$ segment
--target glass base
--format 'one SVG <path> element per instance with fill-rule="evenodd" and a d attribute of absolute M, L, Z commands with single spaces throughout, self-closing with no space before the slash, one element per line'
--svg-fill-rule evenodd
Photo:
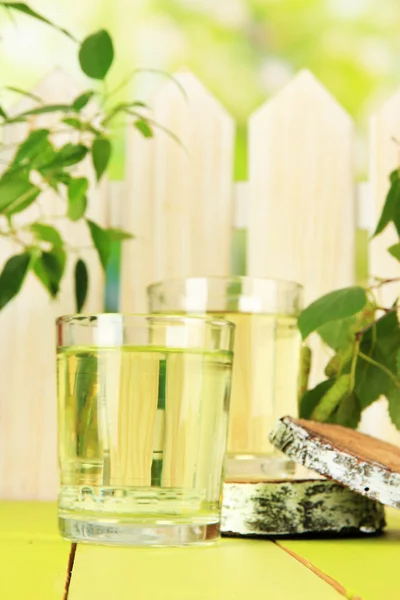
<path fill-rule="evenodd" d="M 220 522 L 196 524 L 186 524 L 170 522 L 149 524 L 145 523 L 119 522 L 115 520 L 79 519 L 59 516 L 59 529 L 62 536 L 68 540 L 80 543 L 84 542 L 104 545 L 125 546 L 153 546 L 157 547 L 174 546 L 200 545 L 215 543 L 220 537 Z"/>
<path fill-rule="evenodd" d="M 228 483 L 251 482 L 259 482 L 285 479 L 283 480 L 292 479 L 296 473 L 296 464 L 282 454 L 254 454 L 234 453 L 226 455 L 225 464 L 225 481 Z"/>

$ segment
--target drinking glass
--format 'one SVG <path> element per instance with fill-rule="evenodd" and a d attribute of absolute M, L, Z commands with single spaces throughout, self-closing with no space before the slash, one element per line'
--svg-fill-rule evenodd
<path fill-rule="evenodd" d="M 168 545 L 199 544 L 216 540 L 219 536 L 223 460 L 226 446 L 234 326 L 224 320 L 172 316 L 101 314 L 92 316 L 65 316 L 57 320 L 57 366 L 59 421 L 59 458 L 61 479 L 58 503 L 60 531 L 65 538 L 77 541 L 127 545 Z"/>
<path fill-rule="evenodd" d="M 284 415 L 298 416 L 298 381 L 301 343 L 297 323 L 302 301 L 302 287 L 294 282 L 280 280 L 242 277 L 214 277 L 170 280 L 149 286 L 148 291 L 150 311 L 154 313 L 165 313 L 207 314 L 232 322 L 236 325 L 235 338 L 235 357 L 233 369 L 225 481 L 259 481 L 294 475 L 294 464 L 283 455 L 275 451 L 268 440 L 268 435 L 276 419 Z"/>

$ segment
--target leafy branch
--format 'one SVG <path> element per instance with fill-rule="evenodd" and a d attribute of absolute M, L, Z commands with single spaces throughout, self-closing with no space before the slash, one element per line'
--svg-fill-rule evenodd
<path fill-rule="evenodd" d="M 302 417 L 354 427 L 358 425 L 363 410 L 382 396 L 386 396 L 389 403 L 389 414 L 395 426 L 400 430 L 400 327 L 398 319 L 399 301 L 388 307 L 381 306 L 376 299 L 375 292 L 384 286 L 399 282 L 400 278 L 374 278 L 374 282 L 366 288 L 355 286 L 334 291 L 316 300 L 301 313 L 298 323 L 303 340 L 313 333 L 317 333 L 323 341 L 334 353 L 325 368 L 326 379 L 312 389 L 301 388 L 299 396 L 299 410 Z M 396 169 L 389 176 L 390 186 L 381 215 L 373 236 L 379 235 L 389 226 L 393 226 L 400 238 L 400 171 Z M 400 262 L 400 239 L 399 243 L 388 248 L 388 252 Z M 307 370 L 310 370 L 310 349 L 308 347 Z M 305 371 L 303 349 L 301 373 Z"/>
<path fill-rule="evenodd" d="M 62 218 L 76 223 L 84 220 L 103 269 L 107 269 L 112 242 L 132 238 L 131 233 L 116 229 L 105 229 L 87 217 L 89 179 L 78 174 L 80 164 L 90 159 L 98 183 L 102 180 L 112 160 L 115 132 L 114 122 L 120 116 L 147 138 L 153 137 L 153 127 L 162 127 L 149 116 L 149 106 L 137 100 L 110 105 L 110 99 L 118 89 L 107 95 L 107 77 L 115 59 L 113 40 L 107 31 L 101 30 L 90 35 L 81 42 L 72 34 L 23 3 L 0 2 L 0 8 L 28 16 L 56 29 L 78 46 L 78 59 L 81 70 L 93 84 L 70 103 L 47 104 L 37 95 L 18 87 L 5 87 L 8 91 L 27 97 L 32 101 L 32 108 L 13 115 L 8 114 L 4 107 L 0 105 L 0 128 L 18 123 L 27 124 L 27 133 L 23 140 L 14 146 L 0 146 L 0 162 L 6 166 L 0 176 L 0 236 L 16 242 L 23 252 L 8 259 L 0 275 L 0 310 L 19 293 L 29 272 L 33 273 L 52 297 L 56 297 L 59 291 L 69 252 L 78 253 L 75 265 L 75 297 L 78 312 L 84 307 L 89 287 L 89 272 L 77 248 L 70 247 L 54 224 L 54 219 L 43 215 L 40 203 L 43 193 L 51 189 L 58 196 Z M 51 128 L 32 128 L 32 117 L 53 114 L 56 120 Z M 15 218 L 19 214 L 36 206 L 36 217 L 22 227 Z M 93 114 L 87 109 L 95 97 L 100 109 Z M 62 132 L 64 143 L 66 133 L 69 141 L 60 146 L 58 139 Z M 120 87 L 127 84 L 127 79 Z"/>

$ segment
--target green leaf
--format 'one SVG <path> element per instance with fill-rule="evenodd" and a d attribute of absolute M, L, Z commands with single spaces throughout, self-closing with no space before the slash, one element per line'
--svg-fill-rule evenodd
<path fill-rule="evenodd" d="M 62 122 L 71 127 L 79 131 L 88 131 L 92 133 L 97 136 L 101 135 L 101 131 L 93 126 L 91 123 L 84 122 L 80 120 L 76 117 L 68 117 L 63 119 L 62 118 Z"/>
<path fill-rule="evenodd" d="M 400 347 L 400 333 L 399 324 L 395 313 L 389 313 L 378 320 L 375 326 L 367 331 L 363 336 L 360 347 L 361 352 L 385 367 L 396 377 L 397 375 L 397 354 Z M 362 408 L 366 408 L 380 397 L 386 395 L 392 384 L 392 380 L 383 370 L 376 366 L 359 357 L 356 368 L 355 385 L 355 391 L 360 401 Z"/>
<path fill-rule="evenodd" d="M 400 243 L 398 243 L 388 248 L 388 252 L 395 258 L 399 261 L 400 261 Z"/>
<path fill-rule="evenodd" d="M 389 415 L 393 424 L 395 425 L 398 430 L 400 430 L 400 391 L 399 387 L 392 385 L 389 389 L 386 394 L 388 400 L 389 408 Z"/>
<path fill-rule="evenodd" d="M 77 118 L 73 117 L 68 117 L 63 119 L 62 118 L 62 122 L 69 126 L 78 130 L 80 130 L 82 129 L 82 125 L 81 121 Z"/>
<path fill-rule="evenodd" d="M 43 101 L 40 97 L 29 91 L 19 88 L 12 86 L 7 86 L 3 89 L 16 93 L 25 97 L 27 97 L 37 102 L 42 103 Z"/>
<path fill-rule="evenodd" d="M 361 417 L 362 408 L 359 399 L 355 393 L 352 393 L 343 399 L 338 408 L 334 414 L 333 422 L 339 425 L 355 429 L 358 425 L 360 421 Z"/>
<path fill-rule="evenodd" d="M 396 361 L 397 377 L 400 378 L 400 347 L 398 351 L 397 350 Z"/>
<path fill-rule="evenodd" d="M 141 120 L 138 120 L 133 123 L 134 127 L 136 127 L 145 138 L 149 138 L 153 137 L 154 134 L 152 129 L 148 122 L 143 119 L 139 119 Z"/>
<path fill-rule="evenodd" d="M 41 190 L 30 182 L 26 175 L 22 174 L 13 174 L 7 171 L 0 180 L 0 212 L 9 216 L 23 210 L 33 203 L 41 192 Z"/>
<path fill-rule="evenodd" d="M 6 263 L 0 276 L 0 310 L 13 298 L 17 295 L 21 288 L 30 267 L 31 259 L 31 255 L 28 251 L 11 257 Z"/>
<path fill-rule="evenodd" d="M 303 396 L 300 401 L 300 405 L 299 409 L 300 413 L 300 417 L 305 419 L 309 419 L 322 398 L 326 393 L 333 385 L 335 381 L 334 379 L 329 379 L 322 382 L 312 389 L 307 391 Z"/>
<path fill-rule="evenodd" d="M 317 332 L 325 343 L 331 348 L 336 351 L 354 339 L 354 326 L 356 323 L 356 317 L 352 316 L 345 319 L 329 322 L 317 329 Z"/>
<path fill-rule="evenodd" d="M 0 105 L 0 117 L 5 118 L 3 119 L 8 119 L 7 113 L 4 110 Z"/>
<path fill-rule="evenodd" d="M 48 141 L 48 137 L 51 132 L 47 129 L 38 129 L 31 132 L 25 140 L 20 144 L 13 160 L 13 165 L 20 165 L 27 162 L 29 159 L 33 159 L 41 153 L 42 148 L 47 147 Z"/>
<path fill-rule="evenodd" d="M 22 118 L 24 121 L 25 117 L 38 115 L 56 112 L 71 112 L 72 109 L 70 105 L 62 104 L 57 104 L 53 105 L 49 105 L 43 106 L 26 111 L 15 116 L 7 119 L 7 123 L 19 122 Z"/>
<path fill-rule="evenodd" d="M 367 298 L 365 290 L 359 286 L 355 286 L 334 291 L 320 298 L 306 308 L 301 314 L 298 320 L 298 324 L 303 340 L 312 332 L 318 329 L 327 323 L 350 317 L 363 309 L 367 302 Z"/>
<path fill-rule="evenodd" d="M 67 215 L 70 220 L 77 221 L 85 214 L 87 206 L 87 200 L 86 195 L 89 185 L 87 178 L 74 178 L 76 179 L 71 179 L 68 185 L 68 208 Z"/>
<path fill-rule="evenodd" d="M 89 278 L 87 269 L 86 265 L 83 260 L 79 259 L 76 264 L 75 269 L 75 287 L 76 309 L 78 313 L 80 313 L 85 303 L 87 295 Z"/>
<path fill-rule="evenodd" d="M 76 41 L 75 39 L 69 31 L 55 24 L 43 16 L 39 13 L 30 8 L 27 4 L 18 2 L 1 2 L 0 5 L 12 10 L 18 11 L 36 19 L 46 24 L 59 31 L 74 41 Z"/>
<path fill-rule="evenodd" d="M 400 172 L 398 168 L 397 168 L 391 172 L 389 176 L 389 179 L 391 183 L 394 183 L 395 180 L 399 179 L 400 175 Z"/>
<path fill-rule="evenodd" d="M 121 241 L 125 240 L 132 239 L 134 238 L 133 234 L 130 233 L 117 228 L 110 228 L 106 230 L 108 234 L 110 241 Z"/>
<path fill-rule="evenodd" d="M 72 106 L 76 111 L 79 111 L 83 109 L 88 103 L 94 95 L 96 93 L 92 90 L 90 90 L 80 95 L 73 101 Z"/>
<path fill-rule="evenodd" d="M 103 80 L 107 74 L 112 64 L 114 57 L 114 52 L 112 40 L 108 32 L 104 30 L 101 30 L 96 33 L 91 35 L 84 40 L 79 51 L 79 59 L 82 70 L 87 76 L 94 79 Z"/>
<path fill-rule="evenodd" d="M 87 222 L 92 240 L 95 247 L 97 251 L 102 265 L 104 270 L 106 270 L 110 255 L 110 239 L 108 234 L 106 230 L 102 229 L 99 225 L 87 219 Z"/>
<path fill-rule="evenodd" d="M 65 167 L 74 165 L 80 162 L 84 159 L 88 152 L 88 148 L 81 144 L 77 144 L 67 143 L 58 151 L 54 160 L 49 166 L 61 165 Z"/>
<path fill-rule="evenodd" d="M 386 198 L 385 203 L 382 212 L 381 216 L 373 236 L 374 237 L 381 233 L 385 229 L 389 222 L 393 220 L 395 214 L 396 208 L 400 203 L 400 181 L 398 178 L 394 178 Z"/>
<path fill-rule="evenodd" d="M 377 400 L 380 396 L 385 394 L 390 382 L 386 374 L 380 369 L 369 363 L 361 358 L 359 358 L 357 364 L 355 378 L 355 392 L 360 400 L 360 403 L 363 409 L 367 408 L 370 405 Z"/>
<path fill-rule="evenodd" d="M 40 256 L 36 258 L 33 265 L 33 269 L 36 275 L 49 292 L 52 297 L 56 297 L 59 292 L 60 281 L 64 273 L 66 261 L 66 256 L 65 251 L 61 248 L 55 248 L 49 252 L 42 252 Z"/>
<path fill-rule="evenodd" d="M 102 122 L 104 125 L 108 123 L 116 116 L 121 113 L 132 114 L 131 111 L 132 108 L 150 108 L 146 104 L 140 101 L 134 101 L 130 102 L 122 102 L 118 103 L 109 109 L 106 114 Z M 140 117 L 139 113 L 135 112 L 133 114 Z"/>
<path fill-rule="evenodd" d="M 110 142 L 108 139 L 99 137 L 94 140 L 92 148 L 92 158 L 93 164 L 96 174 L 97 180 L 99 181 L 106 170 L 109 163 L 111 157 L 112 147 Z"/>
<path fill-rule="evenodd" d="M 33 266 L 34 273 L 43 284 L 53 298 L 55 298 L 60 290 L 60 282 L 65 270 L 66 256 L 65 251 L 61 248 L 55 248 L 49 252 L 42 252 L 40 256 L 34 261 Z"/>
<path fill-rule="evenodd" d="M 38 222 L 34 223 L 30 226 L 31 231 L 35 234 L 36 239 L 43 242 L 47 242 L 53 245 L 53 247 L 60 248 L 64 245 L 62 238 L 59 232 L 52 226 Z"/>

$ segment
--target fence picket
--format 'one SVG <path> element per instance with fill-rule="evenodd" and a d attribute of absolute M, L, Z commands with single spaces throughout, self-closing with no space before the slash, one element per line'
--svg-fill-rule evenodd
<path fill-rule="evenodd" d="M 233 210 L 233 158 L 234 122 L 225 110 L 189 71 L 177 73 L 176 79 L 185 91 L 187 100 L 174 82 L 168 82 L 156 94 L 153 102 L 155 119 L 179 138 L 181 145 L 162 132 L 158 132 L 152 141 L 142 139 L 135 131 L 129 133 L 127 170 L 128 176 L 128 191 L 124 223 L 137 237 L 126 245 L 123 254 L 122 311 L 147 311 L 145 286 L 152 281 L 185 276 L 224 275 L 229 273 Z"/>
<path fill-rule="evenodd" d="M 0 400 L 0 499 L 55 499 L 58 483 L 56 442 L 57 438 L 55 344 L 55 318 L 60 315 L 75 312 L 73 275 L 74 259 L 69 258 L 59 298 L 55 301 L 51 301 L 42 287 L 33 275 L 29 275 L 19 296 L 0 312 L 0 335 L 3 342 L 0 351 L 1 392 Z M 88 312 L 100 312 L 103 307 L 104 278 L 94 251 L 85 249 L 90 242 L 86 226 L 82 223 L 54 220 L 53 215 L 65 213 L 65 206 L 53 191 L 45 191 L 41 201 L 43 216 L 34 207 L 21 214 L 22 222 L 38 219 L 59 227 L 64 238 L 73 246 L 82 247 L 80 254 L 87 263 L 90 276 L 90 289 L 86 307 Z M 81 90 L 68 75 L 59 70 L 46 75 L 33 91 L 47 102 L 52 103 L 71 101 Z M 104 225 L 106 186 L 97 187 L 94 183 L 92 168 L 88 159 L 85 165 L 80 167 L 80 173 L 89 177 L 92 183 L 88 199 L 88 217 Z M 1 268 L 8 257 L 21 250 L 6 239 L 0 239 L 0 262 Z M 9 127 L 5 133 L 6 143 L 17 143 L 25 131 L 24 126 L 18 125 Z M 52 125 L 55 116 L 43 115 L 32 120 L 29 126 L 33 128 Z M 22 111 L 32 107 L 31 100 L 25 98 L 13 109 Z"/>

